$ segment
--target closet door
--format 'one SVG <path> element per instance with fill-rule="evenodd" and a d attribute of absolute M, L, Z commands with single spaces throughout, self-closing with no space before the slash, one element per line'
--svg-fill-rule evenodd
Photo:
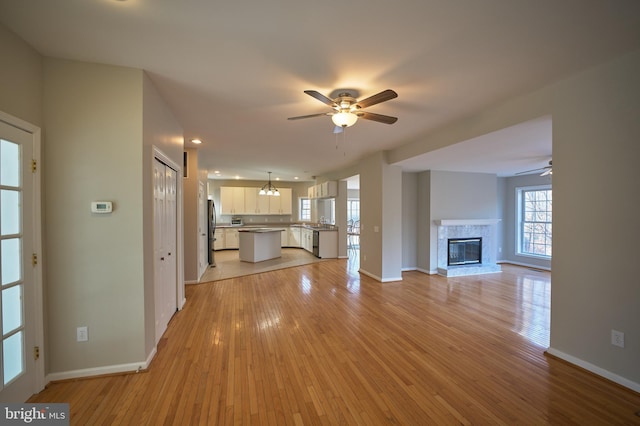
<path fill-rule="evenodd" d="M 177 175 L 175 171 L 156 159 L 154 164 L 154 275 L 156 344 L 166 329 L 169 321 L 177 309 L 177 258 L 176 253 L 177 241 Z"/>

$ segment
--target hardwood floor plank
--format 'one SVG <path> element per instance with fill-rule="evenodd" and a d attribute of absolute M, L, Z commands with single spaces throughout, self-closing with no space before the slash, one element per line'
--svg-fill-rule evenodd
<path fill-rule="evenodd" d="M 157 355 L 147 372 L 52 383 L 30 402 L 69 402 L 72 424 L 195 425 L 256 424 L 260 425 L 485 424 L 640 424 L 640 395 L 544 353 L 549 340 L 550 273 L 505 265 L 502 273 L 450 278 L 405 271 L 402 282 L 380 283 L 353 271 L 351 259 L 324 262 L 187 287 L 185 308 L 174 316 L 158 347 Z"/>

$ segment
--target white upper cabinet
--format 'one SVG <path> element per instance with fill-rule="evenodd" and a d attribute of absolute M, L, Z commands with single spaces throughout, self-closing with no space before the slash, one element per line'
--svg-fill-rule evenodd
<path fill-rule="evenodd" d="M 221 214 L 231 215 L 236 214 L 245 214 L 245 188 L 241 187 L 221 187 Z"/>
<path fill-rule="evenodd" d="M 292 188 L 279 188 L 280 196 L 275 196 L 259 195 L 260 188 L 244 187 L 221 187 L 220 190 L 221 215 L 292 215 Z"/>
<path fill-rule="evenodd" d="M 292 214 L 292 190 L 289 188 L 279 188 L 280 196 L 268 196 L 269 202 L 269 213 L 276 215 L 288 215 Z"/>
<path fill-rule="evenodd" d="M 245 187 L 245 214 L 269 214 L 269 199 L 270 197 L 262 195 L 263 196 L 259 195 L 260 188 L 253 188 Z"/>
<path fill-rule="evenodd" d="M 332 198 L 337 197 L 337 181 L 328 181 L 321 184 L 315 185 L 308 188 L 308 197 L 312 199 L 321 198 Z"/>

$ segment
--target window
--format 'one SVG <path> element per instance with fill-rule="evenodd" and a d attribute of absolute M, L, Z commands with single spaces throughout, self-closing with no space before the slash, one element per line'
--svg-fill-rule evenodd
<path fill-rule="evenodd" d="M 350 221 L 356 221 L 360 219 L 360 203 L 359 199 L 351 199 L 347 201 L 347 220 Z"/>
<path fill-rule="evenodd" d="M 517 188 L 518 210 L 518 254 L 538 257 L 551 258 L 552 252 L 552 191 L 550 186 L 541 186 L 537 187 Z"/>
<path fill-rule="evenodd" d="M 301 198 L 303 197 L 299 198 L 299 220 L 302 221 L 310 221 L 311 219 L 311 208 L 310 199 L 308 198 Z"/>

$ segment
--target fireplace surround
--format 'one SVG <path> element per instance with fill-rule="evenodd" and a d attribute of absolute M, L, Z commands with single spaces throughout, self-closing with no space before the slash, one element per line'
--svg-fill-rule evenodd
<path fill-rule="evenodd" d="M 500 219 L 472 219 L 466 220 L 454 219 L 444 220 L 433 221 L 438 230 L 437 251 L 437 273 L 449 277 L 501 272 L 501 268 L 496 262 L 496 225 Z M 478 261 L 468 262 L 456 262 L 449 264 L 449 240 L 475 240 L 481 240 L 477 242 Z M 472 249 L 469 254 L 474 254 Z M 466 255 L 466 243 L 465 245 L 465 257 Z"/>

